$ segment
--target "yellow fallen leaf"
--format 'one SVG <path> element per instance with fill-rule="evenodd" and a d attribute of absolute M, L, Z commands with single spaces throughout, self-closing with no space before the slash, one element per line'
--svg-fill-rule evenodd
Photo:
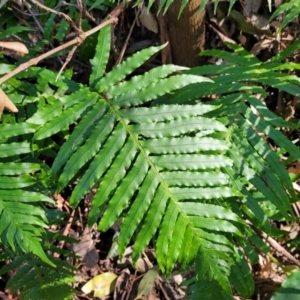
<path fill-rule="evenodd" d="M 98 298 L 102 297 L 107 296 L 114 291 L 115 286 L 117 277 L 119 277 L 117 275 L 111 272 L 108 272 L 101 274 L 94 277 L 94 278 L 90 280 L 83 286 L 81 290 L 86 294 L 90 293 L 90 292 L 94 291 L 94 297 L 98 297 Z"/>
<path fill-rule="evenodd" d="M 0 87 L 0 119 L 2 114 L 2 113 L 4 109 L 5 108 L 13 112 L 18 112 L 18 110 L 17 108 L 14 104 L 3 91 Z"/>
<path fill-rule="evenodd" d="M 28 54 L 29 52 L 27 48 L 23 43 L 17 42 L 6 42 L 0 41 L 0 47 L 2 47 L 6 49 L 12 50 L 16 52 L 24 54 Z"/>

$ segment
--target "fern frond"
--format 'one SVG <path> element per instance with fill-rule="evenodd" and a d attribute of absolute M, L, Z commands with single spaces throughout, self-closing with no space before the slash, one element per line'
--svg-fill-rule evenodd
<path fill-rule="evenodd" d="M 57 299 L 58 295 L 60 299 L 71 299 L 75 292 L 70 284 L 75 282 L 73 277 L 75 269 L 71 265 L 64 261 L 49 257 L 51 260 L 51 265 L 60 265 L 59 269 L 51 266 L 36 258 L 32 254 L 28 254 L 13 258 L 12 262 L 2 267 L 0 271 L 1 275 L 13 270 L 17 270 L 16 274 L 8 281 L 7 286 L 13 294 L 21 288 L 20 298 L 25 299 Z M 56 293 L 53 293 L 54 289 Z"/>
<path fill-rule="evenodd" d="M 143 75 L 137 76 L 132 77 L 129 81 L 122 82 L 117 85 L 113 86 L 109 89 L 109 95 L 114 97 L 119 95 L 128 93 L 137 90 L 141 90 L 150 84 L 157 82 L 163 78 L 164 78 L 171 74 L 171 73 L 183 70 L 185 70 L 188 68 L 172 65 L 162 65 L 162 66 L 152 69 L 148 72 Z"/>
<path fill-rule="evenodd" d="M 152 47 L 142 50 L 138 52 L 134 55 L 128 58 L 122 64 L 118 65 L 110 72 L 97 83 L 96 88 L 99 92 L 101 92 L 107 90 L 107 87 L 112 86 L 117 83 L 128 75 L 130 74 L 140 66 L 148 59 L 153 55 L 162 49 L 166 45 L 161 45 L 163 46 L 156 47 Z"/>
<path fill-rule="evenodd" d="M 288 12 L 283 19 L 283 20 L 278 29 L 279 34 L 285 26 L 299 15 L 300 11 L 299 4 L 297 0 L 290 0 L 289 2 L 281 4 L 271 16 L 269 20 L 269 22 L 270 22 L 279 15 L 284 13 L 288 11 Z"/>
<path fill-rule="evenodd" d="M 197 291 L 196 296 L 205 299 L 212 299 L 216 297 L 215 299 L 232 299 L 232 294 L 228 278 L 230 271 L 229 266 L 229 262 L 223 259 L 225 258 L 221 251 L 208 251 L 204 249 L 199 251 L 196 259 L 197 285 Z"/>
<path fill-rule="evenodd" d="M 239 295 L 240 295 L 245 298 L 250 298 L 254 292 L 254 282 L 249 266 L 242 253 L 237 249 L 235 249 L 235 263 L 231 265 L 231 270 L 229 279 L 231 283 L 235 288 Z"/>
<path fill-rule="evenodd" d="M 8 191 L 6 186 L 4 191 L 0 189 L 0 221 L 1 227 L 0 229 L 1 243 L 10 245 L 11 248 L 15 250 L 17 244 L 24 253 L 30 252 L 34 253 L 46 262 L 52 264 L 45 254 L 41 246 L 41 236 L 44 232 L 44 228 L 47 228 L 45 211 L 38 206 L 30 203 L 31 202 L 42 202 L 44 201 L 54 203 L 51 199 L 45 196 L 40 195 L 36 193 L 17 190 L 12 190 Z M 10 178 L 11 182 L 15 186 L 8 186 L 8 188 L 17 188 L 21 187 L 12 180 L 15 179 L 20 179 L 17 177 Z"/>
<path fill-rule="evenodd" d="M 252 95 L 246 92 L 244 96 L 235 94 L 221 98 L 209 103 L 218 105 L 222 103 L 223 107 L 207 114 L 209 116 L 219 117 L 224 116 L 232 126 L 234 130 L 231 136 L 233 142 L 239 150 L 230 149 L 231 156 L 236 166 L 243 174 L 257 189 L 277 206 L 282 211 L 288 211 L 290 207 L 290 202 L 297 199 L 290 179 L 286 171 L 280 162 L 278 157 L 258 134 L 263 133 L 271 138 L 279 146 L 295 159 L 299 158 L 300 153 L 299 149 L 284 136 L 275 126 L 298 128 L 300 124 L 293 124 L 291 125 L 272 113 L 256 98 Z M 194 68 L 186 73 L 208 74 L 212 75 L 219 74 L 219 76 L 214 77 L 214 81 L 225 87 L 234 80 L 246 86 L 252 86 L 251 82 L 266 84 L 273 86 L 297 95 L 300 87 L 299 79 L 294 76 L 287 75 L 273 71 L 283 69 L 280 59 L 290 53 L 289 49 L 286 50 L 286 54 L 270 62 L 260 63 L 245 51 L 238 46 L 229 45 L 237 52 L 233 54 L 215 50 L 211 54 L 225 58 L 234 64 L 227 66 L 213 66 L 210 72 L 207 66 Z M 191 93 L 187 96 L 192 98 L 185 98 L 185 101 L 196 97 L 197 93 L 196 89 L 190 88 Z M 244 103 L 245 101 L 254 107 L 261 115 L 254 114 L 251 108 Z M 173 99 L 179 99 L 178 96 L 183 94 L 179 92 L 178 95 L 174 94 Z M 289 190 L 290 200 L 286 193 L 285 189 Z M 211 51 L 206 51 L 205 56 Z M 235 74 L 239 74 L 239 79 Z M 260 219 L 263 220 L 262 213 Z M 292 45 L 293 50 L 295 46 Z"/>
<path fill-rule="evenodd" d="M 57 191 L 61 190 L 74 179 L 78 181 L 69 200 L 74 208 L 83 197 L 95 184 L 99 185 L 93 200 L 89 220 L 90 226 L 102 215 L 99 225 L 99 230 L 106 230 L 127 211 L 120 234 L 119 247 L 121 254 L 134 233 L 138 234 L 134 244 L 133 259 L 137 259 L 157 231 L 158 236 L 157 253 L 160 267 L 169 274 L 177 260 L 185 264 L 193 260 L 199 249 L 212 249 L 225 253 L 227 262 L 232 252 L 232 241 L 222 234 L 241 236 L 241 231 L 235 223 L 242 223 L 241 219 L 220 204 L 225 197 L 241 197 L 241 194 L 230 187 L 229 179 L 219 168 L 232 166 L 232 161 L 226 156 L 229 146 L 225 139 L 227 129 L 223 124 L 215 120 L 202 117 L 216 107 L 202 104 L 192 105 L 161 105 L 154 107 L 136 107 L 189 84 L 213 82 L 200 76 L 184 74 L 170 75 L 175 71 L 184 70 L 175 66 L 164 66 L 143 75 L 134 77 L 128 83 L 118 83 L 151 56 L 159 51 L 162 47 L 153 47 L 137 53 L 98 81 L 104 71 L 104 58 L 94 59 L 91 81 L 95 83 L 97 93 L 83 88 L 68 96 L 58 97 L 54 95 L 49 104 L 41 105 L 28 122 L 39 126 L 34 135 L 34 140 L 42 140 L 65 129 L 75 121 L 79 122 L 67 141 L 61 148 L 53 164 L 52 173 L 59 176 Z M 97 52 L 105 56 L 109 50 L 99 44 L 109 34 L 105 31 L 98 41 Z M 171 223 L 174 224 L 174 236 L 167 231 Z M 133 88 L 135 82 L 142 83 L 139 87 Z M 100 95 L 98 91 L 103 91 L 107 96 Z M 200 204 L 209 200 L 208 204 Z"/>
<path fill-rule="evenodd" d="M 60 100 L 64 103 L 65 109 L 60 115 L 55 118 L 51 120 L 38 130 L 35 132 L 34 139 L 38 140 L 43 139 L 52 135 L 60 131 L 70 125 L 87 112 L 96 102 L 96 95 L 92 94 L 88 90 L 84 88 L 77 92 Z M 80 101 L 84 98 L 87 101 Z"/>
<path fill-rule="evenodd" d="M 94 108 L 85 114 L 82 119 L 80 123 L 74 130 L 71 137 L 63 145 L 53 164 L 52 169 L 53 174 L 56 174 L 61 167 L 85 141 L 89 137 L 91 136 L 90 140 L 92 141 L 103 135 L 97 133 L 97 128 L 95 131 L 94 129 L 100 121 L 104 114 L 106 109 L 104 105 L 100 102 L 95 104 Z M 104 120 L 103 127 L 107 122 L 107 120 Z M 80 155 L 79 153 L 78 157 L 79 159 Z M 102 131 L 104 130 L 100 127 Z M 77 158 L 74 160 L 77 161 Z"/>
<path fill-rule="evenodd" d="M 209 75 L 214 79 L 214 83 L 207 83 L 212 87 L 206 90 L 199 84 L 193 84 L 179 90 L 168 96 L 163 100 L 172 103 L 188 103 L 206 95 L 231 91 L 231 86 L 234 93 L 209 102 L 212 105 L 216 105 L 216 109 L 206 113 L 203 117 L 209 117 L 218 118 L 229 130 L 225 141 L 230 141 L 231 146 L 227 153 L 233 162 L 233 166 L 220 167 L 221 171 L 228 175 L 229 184 L 244 195 L 241 203 L 227 197 L 227 203 L 231 203 L 234 212 L 241 217 L 246 215 L 254 226 L 258 227 L 271 234 L 273 229 L 268 220 L 269 217 L 289 220 L 292 218 L 291 203 L 298 201 L 290 179 L 278 155 L 268 144 L 268 138 L 284 153 L 298 160 L 300 156 L 300 150 L 282 134 L 278 127 L 295 129 L 299 128 L 299 124 L 292 124 L 284 120 L 270 111 L 263 102 L 255 97 L 255 93 L 262 89 L 258 85 L 268 85 L 296 96 L 300 93 L 300 84 L 298 76 L 281 73 L 291 67 L 296 70 L 300 67 L 280 62 L 299 47 L 299 42 L 296 42 L 275 58 L 267 62 L 261 62 L 238 46 L 228 45 L 236 52 L 232 53 L 216 50 L 203 52 L 203 55 L 213 55 L 227 60 L 228 64 L 198 67 L 182 73 L 189 74 Z M 241 273 L 238 269 L 246 266 L 240 253 L 232 266 L 230 263 L 224 272 L 230 273 L 230 280 L 240 294 L 249 297 L 253 290 L 253 282 L 248 269 L 245 273 L 246 277 L 236 276 Z M 219 286 L 228 291 L 225 281 L 221 284 L 222 279 L 217 276 L 208 278 L 198 273 L 199 281 L 197 285 L 197 300 L 200 295 L 209 299 L 227 299 L 228 292 L 224 296 Z M 264 253 L 269 250 L 265 243 L 248 227 L 243 234 L 245 238 L 241 243 L 246 256 L 254 263 L 258 260 L 257 249 Z M 188 247 L 194 246 L 195 238 L 186 233 Z M 218 285 L 220 291 L 209 295 L 212 289 L 217 289 Z M 187 199 L 183 204 L 182 210 L 186 209 Z M 204 281 L 210 287 L 208 291 L 203 284 Z M 185 266 L 185 260 L 191 260 L 191 256 L 182 260 Z M 194 253 L 202 251 L 199 247 Z M 179 254 L 179 258 L 184 257 L 184 254 Z M 243 92 L 235 93 L 235 89 Z M 167 168 L 164 161 L 162 167 Z M 217 224 L 213 231 L 217 232 Z M 205 257 L 199 261 L 204 263 Z M 158 156 L 154 161 L 157 165 Z M 211 221 L 208 226 L 214 226 Z M 200 224 L 205 227 L 206 222 Z M 168 223 L 174 228 L 173 223 Z M 170 160 L 170 166 L 174 164 Z M 187 231 L 188 227 L 182 227 Z M 166 240 L 170 239 L 167 234 Z M 157 246 L 162 244 L 161 240 Z M 224 253 L 228 253 L 224 248 Z"/>

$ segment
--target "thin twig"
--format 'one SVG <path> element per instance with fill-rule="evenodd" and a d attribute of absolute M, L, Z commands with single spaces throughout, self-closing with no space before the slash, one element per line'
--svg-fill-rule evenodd
<path fill-rule="evenodd" d="M 253 225 L 250 221 L 246 221 L 247 224 L 259 235 L 266 240 L 267 244 L 268 242 L 270 246 L 280 254 L 284 256 L 292 262 L 299 267 L 300 267 L 300 262 L 291 254 L 275 240 L 267 235 L 266 233 L 259 229 L 254 226 Z"/>
<path fill-rule="evenodd" d="M 137 12 L 133 23 L 132 24 L 132 25 L 128 34 L 125 42 L 123 46 L 119 56 L 115 64 L 116 65 L 120 64 L 124 56 L 128 43 L 132 33 L 134 27 L 137 21 L 137 20 L 142 8 L 140 7 Z"/>
<path fill-rule="evenodd" d="M 77 2 L 79 9 L 79 18 L 78 25 L 81 32 L 82 30 L 82 26 L 81 28 L 82 24 L 80 23 L 82 23 L 83 7 L 81 0 L 77 0 Z"/>
<path fill-rule="evenodd" d="M 42 33 L 44 33 L 44 28 L 43 30 L 42 26 L 39 21 L 36 17 L 32 10 L 31 9 L 30 5 L 25 1 L 23 2 L 24 4 L 27 8 L 30 14 L 33 18 L 35 22 L 37 25 L 37 26 Z"/>
<path fill-rule="evenodd" d="M 55 14 L 62 18 L 64 18 L 72 27 L 75 31 L 80 31 L 80 30 L 69 16 L 61 12 L 55 10 L 46 6 L 35 0 L 30 0 L 32 3 L 41 8 L 47 11 Z"/>
<path fill-rule="evenodd" d="M 67 65 L 71 60 L 75 52 L 78 47 L 78 45 L 75 45 L 69 53 L 63 65 L 58 73 L 56 77 L 56 81 L 57 81 L 62 72 Z"/>
<path fill-rule="evenodd" d="M 270 245 L 272 247 L 279 253 L 284 256 L 292 262 L 299 267 L 300 267 L 300 262 L 291 254 L 275 240 L 267 235 L 266 233 L 262 232 L 261 231 L 261 236 L 266 239 L 266 240 Z"/>

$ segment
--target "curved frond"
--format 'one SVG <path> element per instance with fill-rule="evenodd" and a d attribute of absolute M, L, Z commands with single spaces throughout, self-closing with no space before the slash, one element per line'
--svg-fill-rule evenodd
<path fill-rule="evenodd" d="M 17 270 L 16 274 L 8 281 L 7 288 L 9 288 L 13 294 L 21 288 L 20 298 L 25 299 L 57 299 L 58 295 L 62 299 L 70 299 L 74 294 L 74 290 L 70 284 L 75 282 L 74 278 L 74 273 L 75 269 L 71 265 L 64 261 L 56 259 L 51 257 L 51 266 L 36 258 L 30 254 L 19 256 L 13 258 L 13 261 L 1 268 L 0 273 L 1 275 L 13 270 Z M 60 269 L 52 267 L 59 264 Z M 53 293 L 54 289 L 56 293 Z"/>
<path fill-rule="evenodd" d="M 35 194 L 35 193 L 25 192 L 24 199 L 20 192 L 16 191 L 17 192 L 12 191 L 0 190 L 0 233 L 1 243 L 8 245 L 15 251 L 17 245 L 24 253 L 31 252 L 40 257 L 44 261 L 52 265 L 51 261 L 47 257 L 44 252 L 41 245 L 41 236 L 44 232 L 44 229 L 47 228 L 45 211 L 40 206 L 29 203 L 31 202 L 42 201 L 47 198 Z M 26 196 L 35 198 L 35 200 L 31 201 L 31 198 L 27 203 Z M 52 200 L 47 199 L 48 202 Z M 21 201 L 17 200 L 21 199 Z"/>

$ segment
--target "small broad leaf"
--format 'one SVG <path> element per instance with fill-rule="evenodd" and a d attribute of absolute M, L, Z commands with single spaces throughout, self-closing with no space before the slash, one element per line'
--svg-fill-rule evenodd
<path fill-rule="evenodd" d="M 90 293 L 90 292 L 94 291 L 94 297 L 98 297 L 99 298 L 104 296 L 108 296 L 109 294 L 113 292 L 116 283 L 117 275 L 111 272 L 107 272 L 96 276 L 92 279 L 87 282 L 82 288 L 82 291 L 86 294 Z"/>
<path fill-rule="evenodd" d="M 133 300 L 141 299 L 149 294 L 152 289 L 154 285 L 154 283 L 158 275 L 159 271 L 159 267 L 157 266 L 156 266 L 151 269 L 147 271 L 143 278 L 140 282 L 138 288 L 138 293 L 135 299 Z"/>

